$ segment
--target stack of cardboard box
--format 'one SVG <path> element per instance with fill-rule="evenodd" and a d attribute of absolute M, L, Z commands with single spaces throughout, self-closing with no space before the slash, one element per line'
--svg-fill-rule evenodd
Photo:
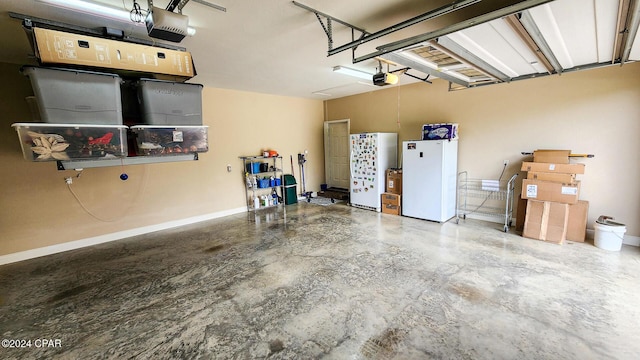
<path fill-rule="evenodd" d="M 382 212 L 390 214 L 401 215 L 402 176 L 402 169 L 388 169 L 386 172 L 386 192 L 381 195 L 382 208 Z"/>
<path fill-rule="evenodd" d="M 523 162 L 521 170 L 527 172 L 527 178 L 523 180 L 521 198 L 518 208 L 520 222 L 524 218 L 523 236 L 529 238 L 561 244 L 566 240 L 584 242 L 585 238 L 589 203 L 579 199 L 581 182 L 575 178 L 577 174 L 584 174 L 585 164 L 569 164 L 570 150 L 536 150 L 534 154 L 534 162 Z M 519 214 L 524 210 L 524 214 Z"/>

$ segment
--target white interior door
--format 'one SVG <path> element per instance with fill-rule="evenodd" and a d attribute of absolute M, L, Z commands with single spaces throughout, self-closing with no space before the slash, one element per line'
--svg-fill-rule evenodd
<path fill-rule="evenodd" d="M 340 188 L 345 189 L 349 189 L 350 176 L 349 143 L 350 122 L 349 118 L 344 120 L 325 121 L 324 126 L 325 167 L 326 182 L 328 187 Z"/>

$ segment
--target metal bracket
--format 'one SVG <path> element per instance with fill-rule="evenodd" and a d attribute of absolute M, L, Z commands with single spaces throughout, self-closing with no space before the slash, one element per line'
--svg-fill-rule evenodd
<path fill-rule="evenodd" d="M 353 62 L 356 63 L 387 54 L 421 43 L 436 39 L 442 36 L 477 25 L 516 13 L 540 5 L 553 1 L 554 0 L 526 0 L 518 2 L 514 1 L 514 4 L 481 14 L 463 21 L 454 23 L 443 28 L 390 43 L 382 45 L 377 47 L 377 51 L 368 54 L 354 59 Z"/>
<path fill-rule="evenodd" d="M 135 165 L 159 163 L 190 161 L 195 161 L 199 160 L 198 153 L 193 153 L 189 154 L 180 154 L 165 156 L 138 156 L 110 159 L 93 159 L 81 160 L 57 161 L 57 170 L 67 170 L 116 166 Z"/>
<path fill-rule="evenodd" d="M 177 0 L 173 0 L 167 5 L 166 10 L 168 11 L 172 11 L 177 8 L 179 13 L 182 14 L 182 10 L 187 4 L 190 0 Z M 226 12 L 227 10 L 225 7 L 202 0 L 191 0 L 196 3 L 210 7 L 223 12 Z"/>
<path fill-rule="evenodd" d="M 345 50 L 352 49 L 353 55 L 353 61 L 355 64 L 355 49 L 360 45 L 385 36 L 427 20 L 430 20 L 448 14 L 466 7 L 480 2 L 482 0 L 457 0 L 451 4 L 445 5 L 433 10 L 407 20 L 373 33 L 368 32 L 355 26 L 302 4 L 292 1 L 295 5 L 314 13 L 320 22 L 329 39 L 329 47 L 328 56 L 334 55 Z M 340 46 L 334 49 L 331 31 L 331 19 L 352 29 L 352 41 L 346 44 Z M 361 32 L 362 35 L 356 39 L 354 30 Z M 327 18 L 327 26 L 322 22 L 321 17 Z"/>
<path fill-rule="evenodd" d="M 389 72 L 392 72 L 390 73 L 402 72 L 402 74 L 403 74 L 410 77 L 427 83 L 432 84 L 432 82 L 428 80 L 430 76 L 430 74 L 427 74 L 427 76 L 423 78 L 420 77 L 412 74 L 409 74 L 408 71 L 412 69 L 409 67 L 404 67 L 406 68 L 397 69 Z"/>
<path fill-rule="evenodd" d="M 354 42 L 362 39 L 369 34 L 366 30 L 355 26 L 332 16 L 300 3 L 295 1 L 292 1 L 293 4 L 310 12 L 314 13 L 316 17 L 320 23 L 328 39 L 328 56 L 331 56 L 333 51 L 336 51 L 333 48 L 332 25 L 332 21 L 352 29 L 352 42 L 348 44 L 350 44 Z M 341 51 L 351 48 L 355 49 L 358 44 L 342 49 Z M 362 33 L 361 34 L 358 40 L 356 40 L 356 32 Z M 344 48 L 347 45 L 343 45 L 338 48 Z M 326 19 L 326 26 L 323 20 L 323 19 Z"/>
<path fill-rule="evenodd" d="M 332 30 L 331 18 L 327 18 L 327 23 L 325 27 L 325 25 L 322 20 L 322 19 L 319 14 L 316 13 L 315 15 L 323 29 L 328 39 L 328 49 L 331 50 L 333 45 Z"/>
<path fill-rule="evenodd" d="M 212 3 L 202 0 L 190 0 L 196 3 L 210 7 L 223 12 L 227 12 L 227 10 L 225 7 Z"/>

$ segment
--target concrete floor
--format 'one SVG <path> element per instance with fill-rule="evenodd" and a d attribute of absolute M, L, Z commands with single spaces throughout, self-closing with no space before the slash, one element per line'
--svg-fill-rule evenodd
<path fill-rule="evenodd" d="M 624 246 L 621 252 L 607 252 L 587 243 L 570 243 L 560 246 L 501 232 L 501 225 L 470 220 L 441 224 L 356 209 L 340 204 L 325 206 L 302 203 L 288 207 L 286 222 L 270 212 L 256 220 L 244 214 L 0 267 L 0 330 L 3 339 L 31 340 L 31 347 L 0 349 L 0 358 L 58 358 L 69 359 L 130 358 L 303 359 L 325 357 L 331 359 L 640 359 L 640 249 Z M 54 346 L 45 348 L 42 339 L 50 340 Z"/>

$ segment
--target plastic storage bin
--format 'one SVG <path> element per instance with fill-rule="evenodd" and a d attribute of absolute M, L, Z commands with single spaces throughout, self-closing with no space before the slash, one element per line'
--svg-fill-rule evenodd
<path fill-rule="evenodd" d="M 141 104 L 141 111 L 144 123 L 148 125 L 202 126 L 202 85 L 186 83 L 164 81 L 148 79 L 142 79 L 137 82 L 138 92 L 138 97 Z"/>
<path fill-rule="evenodd" d="M 23 67 L 22 73 L 30 79 L 42 121 L 46 123 L 75 124 L 117 125 L 122 125 L 121 80 L 118 75 L 76 70 L 33 67 Z"/>
<path fill-rule="evenodd" d="M 263 178 L 265 179 L 259 179 L 257 182 L 258 188 L 267 188 L 270 186 L 270 182 L 268 178 Z"/>
<path fill-rule="evenodd" d="M 246 172 L 250 173 L 251 174 L 255 174 L 260 173 L 260 163 L 259 163 L 253 162 L 255 163 L 247 163 L 246 166 Z"/>
<path fill-rule="evenodd" d="M 18 133 L 23 153 L 25 159 L 31 161 L 45 161 L 113 158 L 127 156 L 126 126 L 96 125 L 58 124 L 16 123 L 12 125 Z"/>
<path fill-rule="evenodd" d="M 131 131 L 136 140 L 136 153 L 139 155 L 167 155 L 199 152 L 208 152 L 208 126 L 191 126 L 171 127 L 167 126 L 163 127 L 142 125 L 143 126 L 132 126 Z"/>

